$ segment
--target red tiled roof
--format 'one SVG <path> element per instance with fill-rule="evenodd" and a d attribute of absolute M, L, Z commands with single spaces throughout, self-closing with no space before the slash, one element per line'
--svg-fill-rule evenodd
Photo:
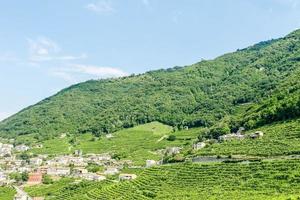
<path fill-rule="evenodd" d="M 42 174 L 40 173 L 31 173 L 33 174 L 29 174 L 28 181 L 28 183 L 32 183 L 30 184 L 35 183 L 41 183 L 42 181 Z"/>

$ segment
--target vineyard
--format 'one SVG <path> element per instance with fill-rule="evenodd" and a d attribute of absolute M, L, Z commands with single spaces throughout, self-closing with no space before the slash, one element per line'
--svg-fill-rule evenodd
<path fill-rule="evenodd" d="M 288 160 L 264 161 L 229 163 L 201 164 L 190 163 L 160 166 L 146 169 L 138 178 L 132 181 L 116 183 L 107 181 L 95 183 L 72 185 L 67 186 L 56 191 L 53 195 L 48 197 L 48 199 L 55 200 L 72 200 L 79 199 L 83 200 L 120 199 L 124 200 L 139 199 L 145 200 L 150 199 L 190 199 L 237 199 L 298 199 L 300 196 L 300 160 L 286 159 Z"/>
<path fill-rule="evenodd" d="M 0 187 L 0 199 L 3 200 L 12 200 L 15 194 L 15 190 L 11 187 Z"/>
<path fill-rule="evenodd" d="M 272 156 L 285 155 L 300 154 L 300 120 L 295 120 L 293 121 L 286 121 L 264 126 L 258 129 L 265 133 L 263 138 L 255 140 L 251 139 L 226 141 L 222 143 L 218 143 L 208 146 L 196 153 L 199 155 L 239 155 L 262 156 Z M 253 133 L 256 130 L 252 130 Z"/>

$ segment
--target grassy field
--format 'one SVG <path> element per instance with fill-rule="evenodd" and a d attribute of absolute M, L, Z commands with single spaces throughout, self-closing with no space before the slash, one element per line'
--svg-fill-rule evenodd
<path fill-rule="evenodd" d="M 289 121 L 276 123 L 261 127 L 256 130 L 260 130 L 264 132 L 264 136 L 260 139 L 254 139 L 236 140 L 228 141 L 221 143 L 217 143 L 206 147 L 198 151 L 196 155 L 238 155 L 271 156 L 299 154 L 300 154 L 300 120 Z M 249 132 L 254 132 L 254 130 Z"/>
<path fill-rule="evenodd" d="M 152 122 L 154 123 L 150 123 L 132 128 L 119 131 L 113 134 L 113 138 L 102 137 L 97 141 L 93 141 L 93 136 L 90 134 L 86 134 L 78 137 L 79 144 L 73 148 L 77 149 L 81 149 L 85 153 L 104 153 L 108 152 L 120 155 L 122 159 L 126 159 L 133 160 L 135 164 L 140 165 L 144 165 L 146 159 L 152 159 L 157 160 L 162 157 L 158 154 L 157 154 L 156 150 L 162 149 L 167 147 L 178 146 L 182 147 L 186 146 L 190 147 L 193 139 L 197 137 L 199 129 L 194 129 L 187 131 L 180 131 L 173 133 L 171 127 L 162 124 L 157 122 Z M 168 141 L 166 138 L 171 134 L 176 136 L 176 141 Z"/>
<path fill-rule="evenodd" d="M 47 140 L 43 142 L 43 148 L 34 148 L 30 150 L 29 151 L 29 152 L 37 154 L 67 154 L 72 152 L 71 149 L 73 148 L 68 148 L 72 146 L 68 143 L 69 139 L 67 138 L 57 138 L 55 139 Z"/>
<path fill-rule="evenodd" d="M 190 163 L 167 165 L 145 169 L 134 181 L 115 183 L 107 181 L 65 186 L 54 192 L 52 196 L 48 196 L 47 199 L 56 200 L 111 200 L 119 199 L 126 200 L 138 199 L 136 200 L 159 199 L 187 200 L 210 199 L 243 199 L 250 200 L 280 199 L 284 200 L 288 199 L 295 200 L 300 198 L 300 160 L 285 159 L 285 160 L 255 162 L 229 163 L 199 164 Z"/>
<path fill-rule="evenodd" d="M 0 200 L 12 200 L 15 194 L 16 193 L 14 189 L 10 187 L 0 187 Z"/>
<path fill-rule="evenodd" d="M 35 197 L 47 196 L 51 196 L 57 193 L 62 191 L 63 188 L 69 185 L 74 182 L 74 179 L 68 178 L 63 178 L 59 180 L 54 182 L 53 184 L 43 185 L 34 186 L 26 187 L 24 189 L 30 196 Z"/>

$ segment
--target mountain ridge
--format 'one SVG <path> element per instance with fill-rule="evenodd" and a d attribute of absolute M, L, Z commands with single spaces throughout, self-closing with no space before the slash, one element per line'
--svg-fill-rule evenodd
<path fill-rule="evenodd" d="M 232 115 L 240 104 L 255 104 L 272 95 L 278 88 L 284 79 L 288 79 L 299 68 L 300 54 L 300 30 L 296 30 L 283 38 L 261 42 L 257 44 L 232 53 L 225 54 L 212 60 L 202 61 L 189 66 L 151 71 L 142 74 L 112 79 L 92 80 L 70 86 L 54 95 L 24 109 L 18 113 L 0 122 L 0 136 L 13 137 L 18 135 L 35 134 L 42 136 L 50 135 L 55 136 L 63 132 L 67 132 L 76 134 L 89 132 L 98 135 L 113 132 L 118 130 L 153 121 L 158 121 L 172 126 L 176 129 L 185 127 L 211 126 L 223 118 Z M 237 120 L 236 124 L 248 123 L 244 120 Z"/>

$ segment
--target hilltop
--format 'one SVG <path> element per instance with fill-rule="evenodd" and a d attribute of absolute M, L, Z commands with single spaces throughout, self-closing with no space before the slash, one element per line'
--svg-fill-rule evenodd
<path fill-rule="evenodd" d="M 234 129 L 243 124 L 250 128 L 278 120 L 283 120 L 287 118 L 295 118 L 299 116 L 299 98 L 299 79 L 300 43 L 300 31 L 298 30 L 283 38 L 262 42 L 244 49 L 221 56 L 213 60 L 204 61 L 188 66 L 147 72 L 147 73 L 114 79 L 93 80 L 78 84 L 65 89 L 53 96 L 25 109 L 0 123 L 0 136 L 5 137 L 14 137 L 20 135 L 32 135 L 40 141 L 58 136 L 62 133 L 76 134 L 91 133 L 97 136 L 142 124 L 154 121 L 158 121 L 173 127 L 175 131 L 186 126 L 190 127 L 211 126 L 230 115 L 229 129 Z M 280 113 L 290 110 L 298 110 L 283 117 Z"/>

